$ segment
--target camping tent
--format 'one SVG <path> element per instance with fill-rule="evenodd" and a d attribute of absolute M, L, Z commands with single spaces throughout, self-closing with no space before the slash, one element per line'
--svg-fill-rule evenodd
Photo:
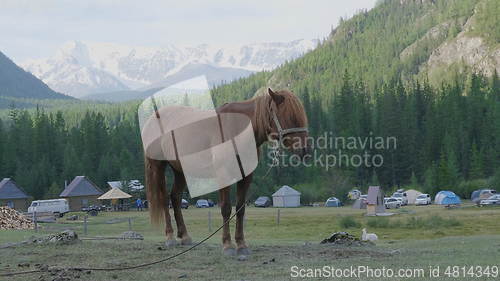
<path fill-rule="evenodd" d="M 378 186 L 370 186 L 368 190 L 367 205 L 367 215 L 376 215 L 380 213 L 385 213 L 384 197 L 381 188 Z"/>
<path fill-rule="evenodd" d="M 325 203 L 325 207 L 341 207 L 342 205 L 341 201 L 338 198 L 334 197 L 330 197 L 330 199 L 329 197 Z"/>
<path fill-rule="evenodd" d="M 416 199 L 419 195 L 423 194 L 422 193 L 416 190 L 412 189 L 405 191 L 407 197 L 408 203 L 409 204 L 415 204 Z"/>
<path fill-rule="evenodd" d="M 361 198 L 357 199 L 356 199 L 352 206 L 353 209 L 366 209 L 366 200 Z"/>
<path fill-rule="evenodd" d="M 477 203 L 484 199 L 488 199 L 491 196 L 496 194 L 497 193 L 496 190 L 486 189 L 480 189 L 472 192 L 471 197 L 472 202 Z"/>
<path fill-rule="evenodd" d="M 441 191 L 437 193 L 435 197 L 435 204 L 446 205 L 450 205 L 461 204 L 461 201 L 459 197 L 454 193 L 450 191 Z"/>
<path fill-rule="evenodd" d="M 300 197 L 301 193 L 286 185 L 284 185 L 279 189 L 272 195 L 273 199 L 273 206 L 276 207 L 299 207 L 300 205 Z"/>

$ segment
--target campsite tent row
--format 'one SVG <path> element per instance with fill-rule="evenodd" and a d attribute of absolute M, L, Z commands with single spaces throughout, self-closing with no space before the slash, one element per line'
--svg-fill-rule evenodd
<path fill-rule="evenodd" d="M 99 187 L 88 178 L 84 176 L 76 176 L 73 180 L 61 193 L 60 197 L 68 200 L 70 211 L 79 211 L 84 207 L 98 204 L 98 200 L 130 198 L 131 196 L 121 190 L 122 186 L 122 182 L 116 181 L 112 182 L 108 182 L 111 188 L 108 192 L 104 193 Z M 31 200 L 30 196 L 10 178 L 5 178 L 0 183 L 0 206 L 6 205 L 19 210 L 26 211 Z M 278 207 L 300 207 L 300 197 L 301 193 L 288 186 L 284 185 L 273 194 L 273 206 Z M 139 190 L 143 188 L 139 181 L 134 180 L 128 182 L 129 188 Z"/>
<path fill-rule="evenodd" d="M 70 184 L 66 186 L 59 196 L 68 200 L 70 211 L 80 211 L 84 207 L 99 204 L 98 200 L 130 198 L 130 195 L 120 190 L 121 182 L 109 182 L 109 184 L 112 188 L 105 194 L 99 187 L 88 178 L 84 176 L 76 176 Z M 20 211 L 26 211 L 32 199 L 15 181 L 9 178 L 4 178 L 0 183 L 0 206 L 7 206 Z M 129 186 L 133 186 L 132 189 L 142 189 L 143 186 L 136 180 L 129 182 Z"/>

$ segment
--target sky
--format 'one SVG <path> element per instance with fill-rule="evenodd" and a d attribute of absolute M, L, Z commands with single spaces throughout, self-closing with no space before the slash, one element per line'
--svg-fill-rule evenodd
<path fill-rule="evenodd" d="M 156 1 L 144 0 L 21 0 L 1 0 L 0 5 L 0 50 L 16 62 L 22 62 L 28 59 L 52 56 L 58 47 L 65 42 L 73 40 L 116 43 L 129 45 L 148 46 L 215 44 L 220 45 L 241 44 L 261 42 L 282 42 L 300 39 L 323 39 L 329 34 L 330 30 L 338 24 L 340 18 L 349 17 L 361 9 L 371 9 L 377 0 L 254 0 L 250 1 L 224 0 L 197 1 L 189 0 L 160 0 Z"/>

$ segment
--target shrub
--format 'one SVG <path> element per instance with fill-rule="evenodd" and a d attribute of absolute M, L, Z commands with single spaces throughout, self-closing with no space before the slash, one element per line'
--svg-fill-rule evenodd
<path fill-rule="evenodd" d="M 368 227 L 377 228 L 388 228 L 392 227 L 392 225 L 389 220 L 388 218 L 382 217 L 373 217 L 368 219 L 367 224 Z"/>
<path fill-rule="evenodd" d="M 341 218 L 339 222 L 339 226 L 342 228 L 356 228 L 360 227 L 360 223 L 357 222 L 353 217 L 349 216 L 345 216 Z"/>
<path fill-rule="evenodd" d="M 449 219 L 440 217 L 441 216 L 430 216 L 432 217 L 424 218 L 419 218 L 413 217 L 409 219 L 405 223 L 401 225 L 402 227 L 411 229 L 428 228 L 435 229 L 445 227 L 451 227 L 460 226 L 461 222 L 456 219 L 452 218 Z"/>
<path fill-rule="evenodd" d="M 458 187 L 454 190 L 456 194 L 460 196 L 462 198 L 470 198 L 472 192 L 478 189 L 485 188 L 489 187 L 488 181 L 485 179 L 478 179 L 474 180 L 468 181 L 463 181 L 459 183 Z"/>

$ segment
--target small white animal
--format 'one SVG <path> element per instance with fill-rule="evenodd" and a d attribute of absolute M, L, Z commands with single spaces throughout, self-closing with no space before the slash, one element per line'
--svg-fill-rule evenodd
<path fill-rule="evenodd" d="M 362 233 L 362 237 L 361 237 L 363 241 L 376 241 L 378 240 L 378 236 L 376 234 L 372 233 L 366 233 L 366 228 L 363 228 Z"/>

